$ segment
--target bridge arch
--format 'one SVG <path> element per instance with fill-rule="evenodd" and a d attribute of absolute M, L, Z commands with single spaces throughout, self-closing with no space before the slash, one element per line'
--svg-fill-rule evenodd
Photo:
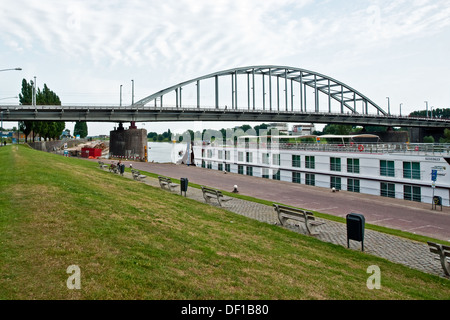
<path fill-rule="evenodd" d="M 231 77 L 231 90 L 227 93 L 231 98 L 231 110 L 242 110 L 242 107 L 238 108 L 238 92 L 243 88 L 238 86 L 238 76 L 247 75 L 247 90 L 248 102 L 244 109 L 268 111 L 311 112 L 345 113 L 360 114 L 374 114 L 387 116 L 389 114 L 367 97 L 348 85 L 325 75 L 309 70 L 284 66 L 266 65 L 264 66 L 254 66 L 235 68 L 217 72 L 183 82 L 157 92 L 136 102 L 133 106 L 142 107 L 153 102 L 155 107 L 164 107 L 163 98 L 167 94 L 175 92 L 176 108 L 182 108 L 182 91 L 184 87 L 194 84 L 196 85 L 196 91 L 197 108 L 201 107 L 200 99 L 201 81 L 213 79 L 214 83 L 214 108 L 220 109 L 225 107 L 219 105 L 219 97 L 221 93 L 220 78 Z M 322 95 L 326 97 L 327 110 L 320 110 L 319 100 Z M 257 94 L 262 95 L 260 106 L 256 101 Z M 332 101 L 337 101 L 338 109 L 332 107 Z M 282 93 L 280 89 L 280 80 L 284 83 Z M 309 89 L 309 97 L 312 91 L 313 99 L 307 99 Z M 284 100 L 284 111 L 281 105 L 280 99 Z M 257 86 L 261 86 L 261 91 L 257 92 Z M 294 95 L 296 95 L 297 103 L 294 103 Z M 257 82 L 256 77 L 261 78 Z M 294 90 L 294 83 L 297 89 Z"/>

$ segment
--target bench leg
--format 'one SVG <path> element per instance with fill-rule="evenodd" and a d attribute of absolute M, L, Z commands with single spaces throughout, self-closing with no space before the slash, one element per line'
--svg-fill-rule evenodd
<path fill-rule="evenodd" d="M 311 225 L 307 219 L 305 222 L 305 224 L 306 228 L 309 234 L 312 235 L 316 235 L 320 234 L 316 231 L 316 227 L 315 225 Z"/>
<path fill-rule="evenodd" d="M 450 276 L 450 264 L 447 259 L 442 253 L 440 256 L 440 260 L 445 274 L 446 276 Z"/>
<path fill-rule="evenodd" d="M 287 219 L 283 217 L 279 214 L 278 213 L 278 218 L 282 226 L 284 226 Z"/>

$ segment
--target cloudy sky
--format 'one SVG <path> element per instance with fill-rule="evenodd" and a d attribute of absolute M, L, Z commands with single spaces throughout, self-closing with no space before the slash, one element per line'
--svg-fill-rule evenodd
<path fill-rule="evenodd" d="M 396 113 L 403 102 L 402 114 L 426 107 L 424 101 L 429 101 L 430 107 L 450 108 L 450 2 L 446 0 L 346 0 L 167 0 L 163 1 L 147 0 L 34 1 L 28 0 L 1 0 L 0 14 L 0 69 L 22 67 L 22 71 L 0 72 L 0 104 L 16 104 L 22 78 L 32 80 L 36 75 L 38 87 L 42 88 L 45 82 L 61 99 L 63 104 L 87 104 L 118 105 L 120 100 L 120 85 L 123 85 L 123 104 L 131 104 L 131 78 L 135 84 L 135 101 L 180 82 L 222 70 L 253 65 L 281 65 L 313 70 L 344 82 L 370 98 L 379 105 L 387 108 L 386 97 L 390 97 L 392 113 Z M 137 124 L 151 131 L 164 132 L 168 127 L 173 131 L 193 124 L 159 123 Z M 115 124 L 89 124 L 89 134 L 108 134 Z M 231 124 L 214 124 L 220 128 Z M 73 131 L 73 123 L 66 126 Z"/>

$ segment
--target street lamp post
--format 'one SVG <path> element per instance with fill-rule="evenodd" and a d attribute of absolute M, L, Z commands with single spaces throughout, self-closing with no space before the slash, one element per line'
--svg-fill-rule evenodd
<path fill-rule="evenodd" d="M 120 108 L 122 105 L 122 86 L 124 85 L 120 85 Z"/>
<path fill-rule="evenodd" d="M 428 118 L 429 117 L 428 112 L 428 101 L 425 101 L 426 105 L 426 118 Z"/>
<path fill-rule="evenodd" d="M 36 104 L 36 76 L 34 77 L 34 81 L 30 81 L 32 85 L 32 104 L 35 108 Z"/>
<path fill-rule="evenodd" d="M 132 81 L 132 105 L 134 105 L 134 80 L 130 80 Z"/>
<path fill-rule="evenodd" d="M 390 99 L 391 98 L 387 97 L 388 103 L 388 115 L 390 115 Z"/>

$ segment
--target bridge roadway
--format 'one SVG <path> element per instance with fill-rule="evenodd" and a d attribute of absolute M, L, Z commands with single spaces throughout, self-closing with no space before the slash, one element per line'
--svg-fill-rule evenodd
<path fill-rule="evenodd" d="M 170 164 L 126 162 L 127 166 L 132 163 L 133 168 L 178 179 L 182 178 L 188 178 L 190 182 L 232 192 L 234 184 L 238 186 L 240 194 L 302 208 L 345 218 L 347 214 L 354 212 L 364 215 L 367 223 L 391 228 L 421 235 L 427 236 L 446 241 L 450 241 L 450 207 L 443 207 L 443 211 L 433 211 L 430 204 L 413 202 L 400 199 L 394 199 L 362 194 L 357 194 L 345 191 L 333 193 L 328 189 L 254 177 L 229 173 L 225 174 L 219 171 L 190 166 Z"/>
<path fill-rule="evenodd" d="M 42 106 L 14 105 L 0 105 L 0 111 L 3 121 L 76 121 L 99 122 L 129 122 L 184 121 L 224 121 L 255 122 L 276 122 L 336 124 L 343 124 L 400 127 L 445 128 L 450 128 L 450 120 L 446 119 L 405 117 L 353 113 L 330 113 L 314 112 L 258 110 L 214 108 L 161 107 L 138 106 L 138 105 L 122 107 L 116 106 Z"/>

